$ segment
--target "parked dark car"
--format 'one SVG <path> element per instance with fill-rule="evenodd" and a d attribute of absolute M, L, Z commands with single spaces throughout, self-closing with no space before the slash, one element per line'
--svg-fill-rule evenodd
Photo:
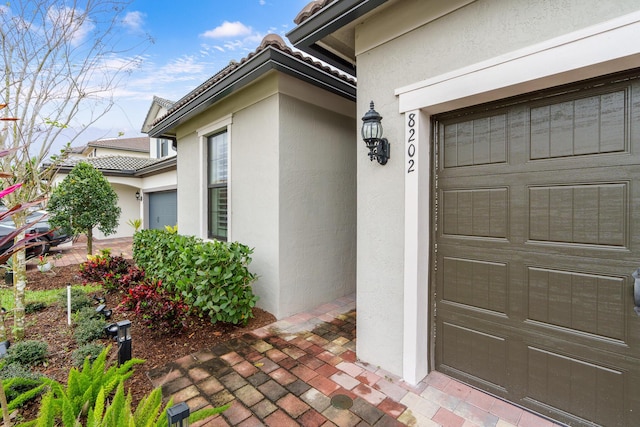
<path fill-rule="evenodd" d="M 42 238 L 47 240 L 49 247 L 54 247 L 71 240 L 72 236 L 69 235 L 60 228 L 54 228 L 52 229 L 48 221 L 48 212 L 41 210 L 31 212 L 27 218 L 27 222 L 33 222 L 38 221 L 29 230 L 34 230 L 38 234 L 42 234 Z"/>
<path fill-rule="evenodd" d="M 27 247 L 26 254 L 27 260 L 45 253 L 49 250 L 49 245 L 47 240 L 42 237 L 33 237 L 32 243 L 40 243 Z M 3 257 L 3 255 L 13 244 L 13 240 L 9 240 L 0 246 L 0 264 L 5 264 L 9 257 Z M 16 229 L 12 224 L 1 222 L 0 225 L 0 239 L 6 236 Z M 27 232 L 26 237 L 34 236 L 32 232 Z"/>
<path fill-rule="evenodd" d="M 48 221 L 49 212 L 42 210 L 37 210 L 29 213 L 26 219 L 26 223 L 34 223 L 27 231 L 32 234 L 39 234 L 42 241 L 46 243 L 45 249 L 45 253 L 48 252 L 51 247 L 54 247 L 66 242 L 70 241 L 72 237 L 59 228 L 52 228 Z M 13 219 L 10 216 L 0 221 L 0 225 L 14 227 Z"/>

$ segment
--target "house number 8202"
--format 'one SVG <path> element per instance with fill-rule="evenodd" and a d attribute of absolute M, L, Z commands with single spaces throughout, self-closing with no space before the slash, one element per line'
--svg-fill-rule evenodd
<path fill-rule="evenodd" d="M 416 152 L 415 139 L 415 134 L 416 132 L 415 127 L 416 123 L 415 118 L 415 113 L 410 113 L 408 116 L 408 123 L 407 121 L 408 129 L 407 149 L 408 161 L 408 166 L 407 173 L 411 173 L 415 171 L 415 159 L 413 158 Z"/>

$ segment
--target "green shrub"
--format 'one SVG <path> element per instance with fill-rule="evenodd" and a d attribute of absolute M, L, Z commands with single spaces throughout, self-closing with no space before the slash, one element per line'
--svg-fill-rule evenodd
<path fill-rule="evenodd" d="M 79 324 L 87 320 L 94 319 L 103 319 L 103 315 L 97 312 L 95 306 L 86 306 L 88 307 L 83 307 L 72 315 L 74 323 Z"/>
<path fill-rule="evenodd" d="M 105 337 L 105 331 L 104 329 L 107 325 L 106 321 L 101 318 L 88 318 L 77 324 L 74 331 L 74 338 L 80 347 L 81 346 Z"/>
<path fill-rule="evenodd" d="M 5 380 L 18 377 L 27 379 L 32 380 L 39 380 L 44 376 L 38 373 L 19 363 L 14 362 L 12 363 L 6 363 L 6 360 L 0 367 L 0 379 Z"/>
<path fill-rule="evenodd" d="M 92 364 L 106 347 L 102 345 L 95 343 L 89 343 L 82 346 L 72 352 L 72 359 L 74 367 L 79 367 L 83 365 L 85 360 L 87 357 Z"/>
<path fill-rule="evenodd" d="M 133 253 L 135 262 L 145 271 L 147 275 L 161 281 L 168 291 L 181 296 L 188 305 L 199 310 L 214 322 L 219 321 L 236 324 L 241 323 L 245 324 L 252 316 L 252 309 L 259 298 L 254 295 L 251 285 L 257 278 L 248 268 L 253 250 L 247 246 L 237 242 L 222 242 L 218 241 L 206 242 L 191 236 L 184 236 L 164 230 L 141 230 L 133 236 Z"/>
<path fill-rule="evenodd" d="M 91 307 L 93 304 L 91 300 L 88 296 L 82 289 L 78 288 L 71 288 L 71 308 L 72 314 L 80 310 L 85 307 Z M 59 295 L 59 304 L 66 308 L 67 304 L 67 289 L 61 291 Z"/>
<path fill-rule="evenodd" d="M 30 314 L 38 312 L 44 310 L 47 306 L 47 304 L 43 302 L 37 301 L 33 301 L 35 302 L 30 302 L 26 303 L 25 308 L 25 312 L 26 314 Z"/>
<path fill-rule="evenodd" d="M 25 340 L 17 343 L 9 347 L 5 359 L 7 364 L 18 363 L 25 366 L 34 366 L 42 363 L 46 361 L 48 350 L 47 343 L 41 341 L 31 340 Z"/>

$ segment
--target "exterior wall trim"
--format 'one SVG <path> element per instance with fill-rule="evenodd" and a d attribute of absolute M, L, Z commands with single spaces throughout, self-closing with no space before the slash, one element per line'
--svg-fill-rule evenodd
<path fill-rule="evenodd" d="M 640 11 L 529 47 L 420 82 L 396 89 L 395 93 L 399 98 L 399 112 L 405 116 L 405 146 L 410 135 L 407 124 L 407 114 L 415 114 L 423 123 L 416 139 L 422 153 L 431 153 L 432 130 L 430 116 L 434 114 L 505 98 L 568 83 L 634 68 L 640 63 L 640 46 L 637 42 L 637 36 L 640 32 Z M 433 369 L 433 344 L 427 353 L 418 354 L 424 343 L 424 339 L 431 336 L 428 322 L 423 322 L 422 310 L 428 310 L 433 287 L 432 276 L 421 270 L 429 261 L 424 254 L 431 254 L 430 231 L 433 214 L 432 210 L 420 208 L 422 202 L 432 200 L 433 189 L 429 178 L 433 173 L 433 162 L 425 161 L 422 154 L 417 175 L 420 179 L 405 173 L 405 202 L 404 323 L 403 376 L 408 383 L 415 383 L 426 375 L 424 364 Z M 427 321 L 433 321 L 431 315 L 427 313 Z"/>
<path fill-rule="evenodd" d="M 395 93 L 399 98 L 399 109 L 401 113 L 417 109 L 426 109 L 428 113 L 433 114 L 491 101 L 511 96 L 637 67 L 640 60 L 640 46 L 637 42 L 637 37 L 640 32 L 640 11 L 630 14 L 522 49 L 397 89 Z"/>

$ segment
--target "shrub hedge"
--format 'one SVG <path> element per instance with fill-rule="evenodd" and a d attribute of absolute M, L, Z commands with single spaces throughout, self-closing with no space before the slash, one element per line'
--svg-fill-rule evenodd
<path fill-rule="evenodd" d="M 252 309 L 259 298 L 253 292 L 251 285 L 257 278 L 248 268 L 253 250 L 247 246 L 237 242 L 204 241 L 192 236 L 184 236 L 164 230 L 140 230 L 133 237 L 133 256 L 136 264 L 144 270 L 147 276 L 161 281 L 168 291 L 181 296 L 188 305 L 199 310 L 203 314 L 209 316 L 212 322 L 220 321 L 236 324 L 240 323 L 245 324 L 252 316 Z"/>

